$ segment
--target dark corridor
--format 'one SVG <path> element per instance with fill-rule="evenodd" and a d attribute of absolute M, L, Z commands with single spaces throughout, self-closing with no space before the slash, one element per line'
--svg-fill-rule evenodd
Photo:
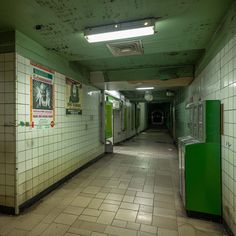
<path fill-rule="evenodd" d="M 148 106 L 148 127 L 151 128 L 164 128 L 171 129 L 172 123 L 171 112 L 171 108 L 170 103 L 149 103 Z"/>

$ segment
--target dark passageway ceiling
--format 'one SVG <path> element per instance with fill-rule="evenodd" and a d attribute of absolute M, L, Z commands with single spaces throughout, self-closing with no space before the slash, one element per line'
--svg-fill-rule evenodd
<path fill-rule="evenodd" d="M 19 30 L 42 45 L 49 50 L 57 53 L 67 58 L 76 65 L 84 67 L 91 71 L 104 71 L 106 75 L 105 80 L 109 81 L 136 80 L 149 80 L 160 79 L 162 80 L 193 76 L 194 65 L 199 59 L 230 5 L 231 0 L 120 0 L 1 0 L 0 25 L 0 31 L 14 29 Z M 83 30 L 87 27 L 91 27 L 152 17 L 157 19 L 155 27 L 157 33 L 152 36 L 148 36 L 141 38 L 145 54 L 141 55 L 122 57 L 114 57 L 108 49 L 105 43 L 100 43 L 90 44 L 83 38 Z M 38 30 L 36 30 L 36 25 L 38 25 Z"/>

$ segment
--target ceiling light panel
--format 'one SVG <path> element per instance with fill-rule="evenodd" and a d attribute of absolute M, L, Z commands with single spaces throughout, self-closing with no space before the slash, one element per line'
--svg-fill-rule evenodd
<path fill-rule="evenodd" d="M 153 87 L 139 87 L 141 88 L 136 88 L 136 90 L 151 90 L 155 88 Z"/>
<path fill-rule="evenodd" d="M 115 40 L 131 38 L 144 36 L 151 35 L 155 33 L 155 21 L 152 19 L 147 19 L 149 20 L 144 20 L 132 22 L 123 23 L 117 24 L 98 27 L 86 29 L 84 35 L 86 39 L 89 43 L 94 43 L 98 42 L 111 41 Z"/>

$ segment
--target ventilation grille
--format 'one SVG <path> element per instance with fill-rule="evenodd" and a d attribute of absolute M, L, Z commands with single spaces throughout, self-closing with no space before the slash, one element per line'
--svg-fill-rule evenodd
<path fill-rule="evenodd" d="M 123 56 L 138 55 L 142 55 L 143 53 L 143 48 L 142 43 L 139 39 L 138 41 L 130 41 L 115 43 L 111 43 L 107 44 L 108 49 L 109 49 L 114 56 Z"/>

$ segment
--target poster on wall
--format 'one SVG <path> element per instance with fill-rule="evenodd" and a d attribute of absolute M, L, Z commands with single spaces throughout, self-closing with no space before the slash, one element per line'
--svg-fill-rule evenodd
<path fill-rule="evenodd" d="M 35 64 L 31 62 L 33 73 L 30 82 L 30 87 L 31 89 L 30 94 L 31 98 L 30 103 L 30 115 L 31 123 L 33 128 L 41 129 L 48 128 L 53 128 L 55 123 L 54 99 L 54 89 L 53 84 L 54 76 L 54 72 L 50 70 L 46 69 L 39 65 Z"/>
<path fill-rule="evenodd" d="M 82 85 L 80 82 L 67 78 L 66 79 L 66 114 L 82 114 Z"/>

